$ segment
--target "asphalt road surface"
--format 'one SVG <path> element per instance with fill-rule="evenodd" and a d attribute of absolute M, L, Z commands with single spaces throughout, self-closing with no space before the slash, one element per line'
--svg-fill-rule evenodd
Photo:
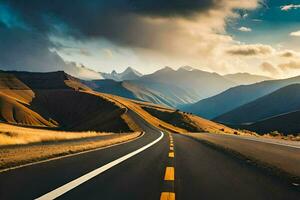
<path fill-rule="evenodd" d="M 142 126 L 146 133 L 143 137 L 127 143 L 91 152 L 42 163 L 0 173 L 0 200 L 19 199 L 23 200 L 30 199 L 51 199 L 55 197 L 59 199 L 119 199 L 138 200 L 175 199 L 237 199 L 299 199 L 300 194 L 296 187 L 269 175 L 257 168 L 220 151 L 211 148 L 190 138 L 177 134 L 162 133 L 135 115 L 135 119 Z"/>

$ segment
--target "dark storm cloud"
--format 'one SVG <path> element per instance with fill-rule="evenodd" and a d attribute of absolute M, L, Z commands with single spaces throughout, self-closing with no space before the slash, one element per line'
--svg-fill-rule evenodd
<path fill-rule="evenodd" d="M 218 5 L 216 4 L 220 1 L 208 0 L 120 0 L 89 0 L 85 1 L 79 0 L 42 0 L 44 1 L 36 0 L 4 0 L 4 2 L 17 12 L 27 25 L 39 32 L 44 33 L 55 31 L 54 28 L 61 29 L 75 37 L 83 39 L 88 38 L 102 37 L 117 43 L 128 45 L 133 45 L 144 47 L 152 40 L 153 34 L 155 27 L 150 27 L 140 18 L 141 16 L 162 17 L 171 17 L 175 16 L 186 17 L 191 17 L 196 13 Z M 140 37 L 137 39 L 136 34 L 138 33 Z M 148 38 L 148 41 L 144 41 L 144 38 Z"/>

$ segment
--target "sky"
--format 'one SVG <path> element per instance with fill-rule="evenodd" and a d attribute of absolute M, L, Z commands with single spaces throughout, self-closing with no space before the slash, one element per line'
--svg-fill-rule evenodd
<path fill-rule="evenodd" d="M 104 72 L 121 71 L 130 66 L 145 74 L 150 73 L 163 67 L 168 66 L 175 69 L 182 66 L 191 66 L 197 69 L 215 72 L 222 74 L 245 72 L 270 76 L 276 78 L 282 78 L 300 75 L 300 0 L 109 0 L 63 0 L 0 0 L 0 68 L 6 70 L 47 71 L 63 70 L 81 78 L 98 78 L 98 71 Z"/>

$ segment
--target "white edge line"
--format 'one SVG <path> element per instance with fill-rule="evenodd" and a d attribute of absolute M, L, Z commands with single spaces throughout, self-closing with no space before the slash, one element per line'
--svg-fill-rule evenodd
<path fill-rule="evenodd" d="M 158 142 L 163 138 L 164 134 L 161 130 L 161 136 L 152 142 L 132 152 L 117 159 L 98 168 L 64 185 L 40 197 L 36 198 L 36 200 L 51 200 L 56 198 L 71 190 L 87 181 L 100 174 L 117 165 L 150 147 Z"/>
<path fill-rule="evenodd" d="M 257 141 L 256 142 L 271 144 L 281 146 L 287 147 L 300 149 L 300 146 L 291 145 L 289 144 L 285 144 L 278 142 L 267 141 L 254 138 L 248 138 L 251 136 L 246 137 L 234 135 L 217 134 L 213 134 L 215 135 L 220 135 L 233 138 L 237 138 L 243 140 Z M 206 134 L 210 134 L 212 133 L 208 133 Z"/>
<path fill-rule="evenodd" d="M 271 144 L 276 145 L 288 147 L 300 149 L 300 147 L 298 146 L 297 146 L 286 144 L 269 141 L 265 141 L 257 139 L 251 138 L 241 138 L 247 140 L 256 141 L 258 142 Z"/>
<path fill-rule="evenodd" d="M 117 146 L 131 142 L 132 142 L 144 136 L 145 132 L 143 130 L 143 133 L 139 136 L 135 138 L 127 140 L 123 142 L 112 144 L 113 145 L 103 146 L 98 148 L 87 150 L 80 151 L 78 152 L 65 155 L 57 157 L 55 157 L 39 161 L 29 163 L 16 166 L 7 168 L 0 170 L 0 173 L 17 169 L 25 167 L 39 164 L 48 162 L 65 158 L 70 157 L 76 156 L 79 155 L 96 151 L 109 148 L 116 146 Z"/>

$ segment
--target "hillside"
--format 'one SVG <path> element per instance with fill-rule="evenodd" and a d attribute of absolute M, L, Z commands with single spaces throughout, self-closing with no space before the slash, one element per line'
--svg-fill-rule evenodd
<path fill-rule="evenodd" d="M 265 133 L 269 133 L 275 131 L 277 131 L 285 135 L 292 134 L 299 135 L 300 131 L 300 112 L 299 110 L 283 114 L 269 118 L 265 119 L 249 125 L 239 126 L 236 127 L 246 129 L 262 134 Z"/>
<path fill-rule="evenodd" d="M 108 100 L 100 95 L 94 95 L 88 92 L 92 90 L 83 84 L 77 79 L 63 72 L 38 73 L 24 72 L 1 72 L 1 87 L 0 91 L 1 97 L 1 119 L 5 122 L 22 124 L 23 125 L 52 127 L 56 126 L 61 129 L 82 131 L 87 130 L 122 132 L 127 132 L 132 130 L 127 123 L 131 123 L 125 108 L 116 105 L 114 101 Z"/>
<path fill-rule="evenodd" d="M 134 99 L 138 99 L 133 92 L 129 90 L 125 85 L 124 87 L 125 82 L 120 82 L 110 79 L 103 79 L 105 80 L 100 80 L 86 81 L 82 82 L 84 83 L 88 86 L 94 90 L 99 92 L 111 94 L 124 97 L 127 98 Z"/>
<path fill-rule="evenodd" d="M 188 112 L 191 112 L 198 115 L 208 119 L 212 119 L 217 117 L 236 108 L 275 91 L 280 88 L 293 84 L 300 83 L 300 76 L 291 78 L 285 79 L 264 81 L 259 83 L 248 85 L 237 86 L 229 89 L 217 95 L 201 100 L 196 103 L 184 106 L 182 109 Z"/>
<path fill-rule="evenodd" d="M 101 93 L 94 91 L 84 84 L 85 82 L 75 78 L 63 72 L 36 73 L 24 72 L 3 72 L 0 74 L 1 80 L 0 98 L 1 114 L 0 119 L 5 122 L 22 125 L 50 127 L 58 129 L 74 131 L 89 131 L 87 130 L 110 132 L 123 132 L 136 131 L 140 130 L 134 119 L 137 114 L 153 125 L 166 130 L 183 133 L 188 131 L 197 132 L 204 131 L 226 133 L 233 133 L 234 130 L 213 122 L 186 113 L 178 112 L 170 108 L 150 103 L 135 100 L 131 100 L 114 95 Z M 122 84 L 130 84 L 127 82 L 116 82 L 112 80 L 105 80 L 105 82 L 101 81 L 87 82 L 92 86 L 99 83 L 104 84 L 109 81 L 115 84 L 117 89 Z M 133 86 L 125 85 L 132 90 Z M 144 95 L 146 91 L 143 93 L 135 93 L 140 95 Z"/>
<path fill-rule="evenodd" d="M 232 129 L 221 124 L 216 123 L 202 118 L 197 116 L 175 110 L 163 108 L 154 108 L 150 106 L 146 105 L 142 107 L 145 111 L 149 113 L 155 117 L 165 122 L 177 127 L 178 127 L 188 131 L 186 132 L 200 132 L 221 133 L 225 133 L 234 134 L 234 132 L 238 132 L 236 130 Z"/>
<path fill-rule="evenodd" d="M 252 123 L 274 116 L 293 111 L 300 109 L 300 84 L 294 84 L 279 89 L 272 93 L 262 97 L 249 103 L 239 107 L 231 111 L 217 117 L 213 120 L 223 123 L 230 124 L 239 124 Z"/>

